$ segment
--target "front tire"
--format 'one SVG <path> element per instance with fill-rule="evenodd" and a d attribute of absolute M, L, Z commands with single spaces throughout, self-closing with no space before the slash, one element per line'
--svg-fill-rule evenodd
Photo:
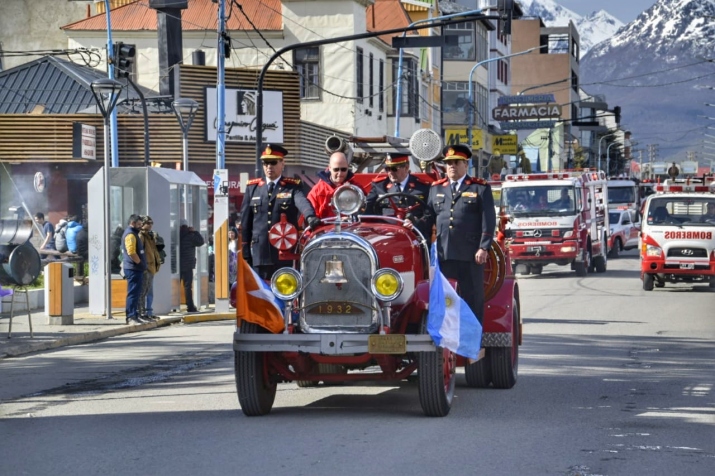
<path fill-rule="evenodd" d="M 530 269 L 531 273 L 535 275 L 541 275 L 543 271 L 543 265 L 533 265 L 535 266 L 531 266 Z"/>
<path fill-rule="evenodd" d="M 643 289 L 646 291 L 652 291 L 654 287 L 654 278 L 652 274 L 647 274 L 647 273 L 643 275 Z"/>
<path fill-rule="evenodd" d="M 490 355 L 491 365 L 492 381 L 494 388 L 503 389 L 508 389 L 513 387 L 516 383 L 518 375 L 519 346 L 520 338 L 520 314 L 519 303 L 516 296 L 513 300 L 512 331 L 512 343 L 511 347 L 492 347 L 488 349 Z"/>
<path fill-rule="evenodd" d="M 421 352 L 418 357 L 418 384 L 419 400 L 425 415 L 443 417 L 449 413 L 454 395 L 456 377 L 455 373 L 456 367 L 456 355 L 448 350 L 438 347 L 432 352 Z M 427 335 L 427 315 L 425 314 L 422 327 L 422 333 Z"/>
<path fill-rule="evenodd" d="M 614 259 L 619 257 L 620 252 L 622 249 L 622 245 L 621 240 L 618 236 L 615 240 L 614 245 L 609 254 L 609 257 Z"/>
<path fill-rule="evenodd" d="M 239 403 L 243 412 L 247 416 L 259 416 L 267 414 L 271 411 L 275 398 L 278 384 L 269 377 L 266 359 L 267 354 L 262 352 L 249 352 L 235 351 L 235 373 L 236 385 Z M 242 321 L 240 328 L 241 333 L 251 334 L 266 333 L 264 329 L 255 324 Z"/>
<path fill-rule="evenodd" d="M 594 259 L 594 267 L 596 272 L 599 273 L 603 273 L 607 271 L 607 259 L 605 255 L 599 255 L 601 256 L 596 256 Z"/>

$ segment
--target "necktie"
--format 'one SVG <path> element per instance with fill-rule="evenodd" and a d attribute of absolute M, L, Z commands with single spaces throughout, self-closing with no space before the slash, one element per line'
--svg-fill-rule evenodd
<path fill-rule="evenodd" d="M 268 199 L 270 200 L 272 196 L 274 190 L 275 184 L 274 182 L 270 182 L 268 188 Z"/>
<path fill-rule="evenodd" d="M 457 193 L 458 187 L 458 182 L 454 181 L 456 182 L 452 182 L 452 191 L 453 195 Z"/>
<path fill-rule="evenodd" d="M 402 192 L 401 191 L 401 188 L 400 183 L 394 183 L 395 187 L 395 191 L 398 193 Z"/>

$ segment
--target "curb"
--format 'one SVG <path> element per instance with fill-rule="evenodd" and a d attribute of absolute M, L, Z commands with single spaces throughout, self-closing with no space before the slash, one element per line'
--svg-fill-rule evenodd
<path fill-rule="evenodd" d="M 185 324 L 191 324 L 196 323 L 213 321 L 232 320 L 236 320 L 236 316 L 235 311 L 232 313 L 218 313 L 204 314 L 188 315 L 183 317 L 181 321 Z"/>
<path fill-rule="evenodd" d="M 148 330 L 159 327 L 167 326 L 181 321 L 181 317 L 171 317 L 167 318 L 163 318 L 158 321 L 136 325 L 127 325 L 109 329 L 84 333 L 49 341 L 39 342 L 29 342 L 14 349 L 9 349 L 0 356 L 0 360 L 9 357 L 15 357 L 29 353 L 48 350 L 63 347 L 88 343 L 120 335 Z"/>

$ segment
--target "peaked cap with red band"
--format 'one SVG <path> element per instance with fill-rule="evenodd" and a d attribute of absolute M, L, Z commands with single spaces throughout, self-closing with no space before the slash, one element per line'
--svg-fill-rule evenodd
<path fill-rule="evenodd" d="M 385 158 L 384 165 L 387 166 L 394 166 L 408 164 L 410 155 L 408 154 L 387 154 Z"/>
<path fill-rule="evenodd" d="M 269 160 L 284 159 L 285 155 L 289 152 L 284 148 L 280 146 L 276 145 L 270 145 L 270 144 L 266 146 L 261 155 L 261 160 Z"/>
<path fill-rule="evenodd" d="M 444 156 L 443 161 L 458 160 L 469 160 L 472 156 L 472 151 L 467 145 L 461 144 L 456 145 L 451 145 L 444 148 L 442 152 Z"/>

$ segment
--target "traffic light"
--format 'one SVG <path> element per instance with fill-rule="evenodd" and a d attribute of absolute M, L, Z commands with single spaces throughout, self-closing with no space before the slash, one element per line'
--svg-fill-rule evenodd
<path fill-rule="evenodd" d="M 131 72 L 133 62 L 136 51 L 135 45 L 125 44 L 122 42 L 117 42 L 114 46 L 114 52 L 113 59 L 116 70 L 115 73 L 115 77 L 120 78 L 127 78 Z"/>
<path fill-rule="evenodd" d="M 621 120 L 621 107 L 619 106 L 615 106 L 613 110 L 615 120 L 616 124 L 620 124 Z"/>

